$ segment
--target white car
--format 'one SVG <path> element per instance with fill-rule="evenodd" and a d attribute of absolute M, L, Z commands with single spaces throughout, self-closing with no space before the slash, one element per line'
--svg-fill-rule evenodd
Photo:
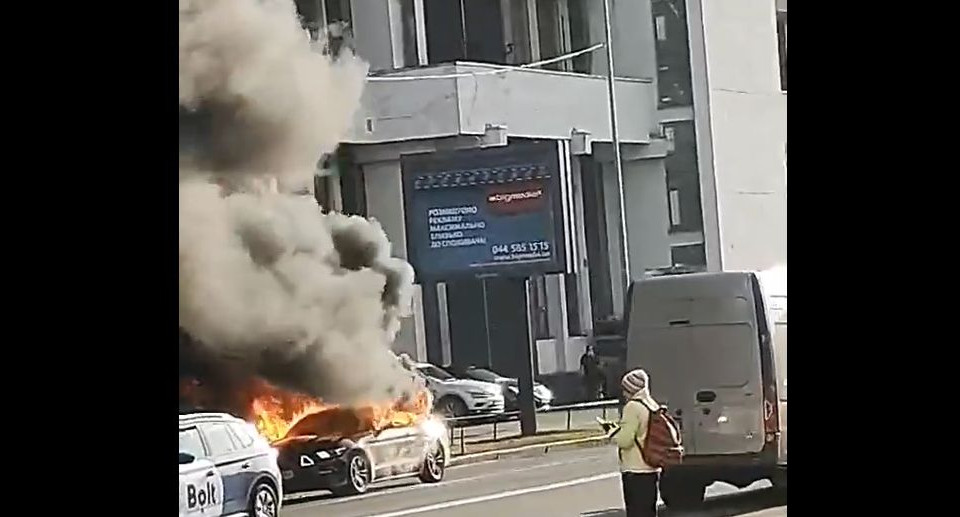
<path fill-rule="evenodd" d="M 198 413 L 179 416 L 179 517 L 212 517 L 242 515 L 253 517 L 278 517 L 282 499 L 282 487 L 276 452 L 252 425 L 240 419 L 224 413 Z"/>
<path fill-rule="evenodd" d="M 502 388 L 499 384 L 468 379 L 459 379 L 440 368 L 429 363 L 415 363 L 413 366 L 417 373 L 424 378 L 434 398 L 434 406 L 446 417 L 460 417 L 470 415 L 498 415 L 505 412 L 505 401 Z"/>

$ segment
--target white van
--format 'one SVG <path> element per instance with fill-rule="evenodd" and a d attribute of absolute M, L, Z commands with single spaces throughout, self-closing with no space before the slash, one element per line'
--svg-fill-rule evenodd
<path fill-rule="evenodd" d="M 627 369 L 642 367 L 650 374 L 652 395 L 668 409 L 681 425 L 685 450 L 683 463 L 664 472 L 661 482 L 661 497 L 668 506 L 692 506 L 702 501 L 706 487 L 717 480 L 744 487 L 759 479 L 770 478 L 778 485 L 786 483 L 786 295 L 765 296 L 757 275 L 749 271 L 669 275 L 634 282 L 630 288 L 627 310 Z"/>

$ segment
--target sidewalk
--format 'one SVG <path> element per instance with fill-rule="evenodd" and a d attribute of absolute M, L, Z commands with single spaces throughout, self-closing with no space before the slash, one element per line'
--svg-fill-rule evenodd
<path fill-rule="evenodd" d="M 610 443 L 601 430 L 588 431 L 579 430 L 577 431 L 548 431 L 525 437 L 520 436 L 495 440 L 491 439 L 466 443 L 464 452 L 459 451 L 459 442 L 451 444 L 451 456 L 450 464 L 467 464 L 500 459 L 505 457 L 534 456 L 546 454 L 552 451 L 601 446 Z"/>
<path fill-rule="evenodd" d="M 560 433 L 581 433 L 576 437 L 584 437 L 590 434 L 599 435 L 601 431 L 596 421 L 598 417 L 605 420 L 617 420 L 619 415 L 616 408 L 581 409 L 568 415 L 566 411 L 543 413 L 537 413 L 537 435 L 548 435 Z M 519 420 L 503 422 L 488 423 L 461 428 L 456 427 L 452 429 L 451 447 L 454 454 L 477 452 L 484 449 L 477 449 L 477 445 L 489 442 L 503 442 L 510 439 L 519 438 L 521 434 Z"/>

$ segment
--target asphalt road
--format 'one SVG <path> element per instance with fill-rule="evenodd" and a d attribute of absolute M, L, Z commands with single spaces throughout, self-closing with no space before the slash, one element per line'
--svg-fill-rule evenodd
<path fill-rule="evenodd" d="M 367 494 L 346 498 L 334 498 L 326 494 L 285 503 L 280 517 L 307 517 L 335 515 L 339 517 L 429 517 L 450 516 L 473 517 L 502 517 L 540 515 L 605 517 L 623 517 L 621 490 L 614 448 L 605 447 L 564 451 L 535 457 L 507 459 L 490 462 L 450 467 L 442 484 L 424 485 L 415 480 L 403 480 L 372 488 Z M 702 511 L 681 513 L 663 510 L 661 516 L 717 516 L 786 517 L 786 502 L 783 496 L 772 491 L 767 483 L 759 483 L 742 491 L 726 484 L 715 484 L 708 488 L 708 503 Z"/>

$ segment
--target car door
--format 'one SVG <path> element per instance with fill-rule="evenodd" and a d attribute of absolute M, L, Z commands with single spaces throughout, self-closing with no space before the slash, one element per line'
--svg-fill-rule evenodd
<path fill-rule="evenodd" d="M 227 515 L 244 511 L 247 504 L 247 491 L 248 487 L 243 476 L 245 463 L 249 469 L 249 459 L 235 441 L 226 423 L 222 422 L 200 424 L 200 428 L 211 459 L 219 471 L 223 485 L 223 513 Z"/>
<path fill-rule="evenodd" d="M 369 442 L 368 452 L 377 478 L 390 477 L 410 471 L 416 461 L 414 457 L 417 446 L 415 435 L 411 428 L 393 428 L 382 431 L 375 439 Z"/>
<path fill-rule="evenodd" d="M 239 447 L 240 454 L 237 459 L 240 466 L 238 483 L 243 486 L 246 492 L 243 498 L 244 503 L 248 500 L 253 486 L 262 470 L 268 470 L 270 459 L 266 450 L 261 450 L 256 447 L 256 441 L 250 430 L 243 425 L 234 423 L 228 426 L 231 431 L 235 442 Z"/>
<path fill-rule="evenodd" d="M 196 427 L 180 428 L 180 452 L 182 456 L 179 468 L 179 516 L 184 517 L 218 517 L 223 514 L 223 486 L 222 479 L 217 468 L 208 458 L 208 454 L 199 431 Z"/>

